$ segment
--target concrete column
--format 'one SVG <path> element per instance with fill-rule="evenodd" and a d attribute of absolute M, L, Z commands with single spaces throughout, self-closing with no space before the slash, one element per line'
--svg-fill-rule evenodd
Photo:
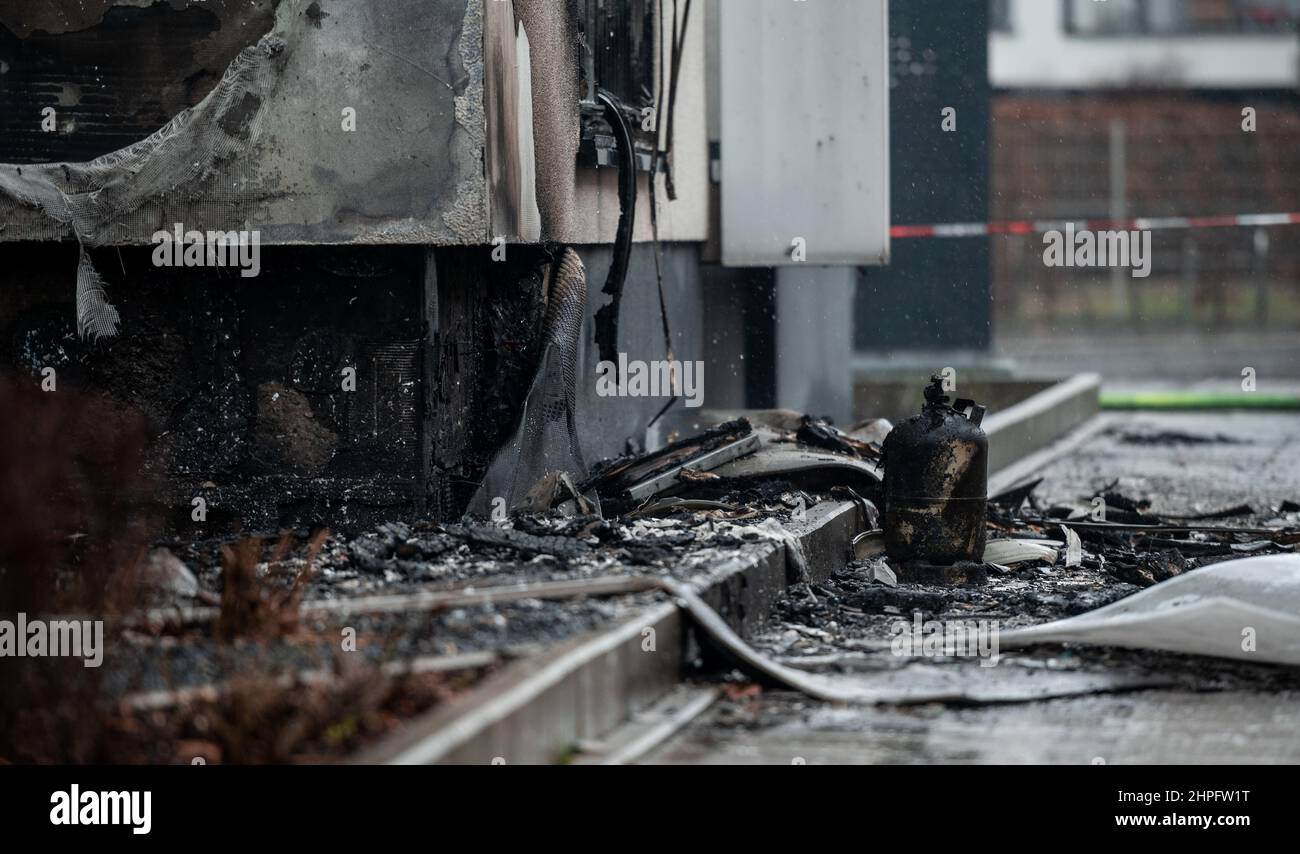
<path fill-rule="evenodd" d="M 856 267 L 819 267 L 797 265 L 778 268 L 776 272 L 776 406 L 831 417 L 838 425 L 847 425 L 852 419 L 852 377 L 853 299 L 857 276 Z"/>

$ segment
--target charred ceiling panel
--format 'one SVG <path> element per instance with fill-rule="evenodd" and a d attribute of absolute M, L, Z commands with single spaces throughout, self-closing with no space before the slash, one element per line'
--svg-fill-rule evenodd
<path fill-rule="evenodd" d="M 89 160 L 137 142 L 158 130 L 177 114 L 197 104 L 213 89 L 235 56 L 270 30 L 278 0 L 214 0 L 203 4 L 62 0 L 34 3 L 27 0 L 0 0 L 0 158 L 0 162 L 25 163 Z M 54 131 L 49 130 L 46 109 L 52 107 Z"/>
<path fill-rule="evenodd" d="M 94 338 L 116 335 L 120 320 L 112 294 L 88 251 L 94 247 L 150 243 L 158 230 L 256 232 L 260 243 L 487 244 L 488 203 L 484 173 L 483 0 L 386 0 L 382 4 L 333 0 L 221 0 L 217 2 L 62 2 L 31 13 L 28 3 L 1 0 L 0 15 L 13 61 L 0 63 L 0 80 L 21 71 L 21 81 L 3 86 L 19 115 L 6 121 L 39 129 L 19 132 L 0 168 L 0 241 L 74 239 L 83 247 L 78 265 L 67 272 L 70 289 L 75 281 L 80 334 Z M 102 150 L 135 132 L 139 140 L 87 161 L 59 157 Z M 56 127 L 42 127 L 47 107 L 57 116 Z M 140 50 L 138 44 L 163 45 L 161 50 Z"/>
<path fill-rule="evenodd" d="M 0 23 L 7 29 L 1 79 L 21 71 L 22 84 L 2 82 L 8 127 L 30 129 L 3 144 L 0 171 L 0 241 L 74 236 L 87 246 L 148 242 L 154 230 L 179 222 L 196 229 L 259 228 L 263 242 L 484 243 L 489 240 L 482 150 L 484 138 L 482 0 L 386 0 L 382 3 L 324 0 L 170 2 L 67 0 L 52 3 L 0 0 Z M 38 105 L 55 107 L 61 127 L 37 138 L 42 118 Z M 134 131 L 137 142 L 88 163 L 76 160 L 120 142 Z M 111 44 L 115 55 L 100 72 L 92 70 Z M 161 52 L 137 49 L 140 43 L 166 45 Z M 118 206 L 104 211 L 105 190 Z M 83 216 L 90 201 L 101 208 Z"/>

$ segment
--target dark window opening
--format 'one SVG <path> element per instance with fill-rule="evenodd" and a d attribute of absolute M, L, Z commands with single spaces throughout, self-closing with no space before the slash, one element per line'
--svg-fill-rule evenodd
<path fill-rule="evenodd" d="M 648 169 L 655 149 L 657 135 L 643 129 L 643 109 L 657 109 L 658 67 L 656 60 L 656 2 L 652 0 L 623 0 L 617 3 L 606 0 L 576 0 L 579 43 L 580 92 L 583 124 L 581 157 L 602 166 L 617 164 L 615 136 L 596 97 L 598 91 L 608 92 L 622 104 L 626 121 L 632 130 L 637 152 L 637 168 Z M 666 15 L 671 21 L 673 0 L 663 0 Z"/>
<path fill-rule="evenodd" d="M 1246 34 L 1282 34 L 1296 32 L 1300 16 L 1300 0 L 1109 0 L 1100 4 L 1094 0 L 1064 0 L 1067 32 L 1078 35 L 1117 36 L 1146 35 Z"/>

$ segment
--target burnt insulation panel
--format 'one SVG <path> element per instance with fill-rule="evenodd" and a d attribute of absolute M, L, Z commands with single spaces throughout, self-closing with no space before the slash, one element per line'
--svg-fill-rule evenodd
<path fill-rule="evenodd" d="M 154 133 L 180 112 L 196 105 L 213 89 L 237 54 L 271 29 L 276 1 L 242 3 L 225 0 L 176 7 L 163 3 L 135 6 L 91 2 L 34 4 L 17 0 L 0 1 L 0 162 L 25 163 L 89 160 L 130 145 Z"/>
<path fill-rule="evenodd" d="M 340 0 L 167 0 L 47 0 L 0 0 L 0 16 L 12 60 L 0 67 L 0 82 L 19 111 L 13 122 L 41 125 L 34 101 L 57 94 L 81 115 L 67 115 L 55 107 L 63 126 L 55 133 L 8 142 L 18 157 L 0 160 L 0 242 L 76 238 L 88 246 L 146 244 L 156 228 L 178 222 L 200 229 L 257 227 L 265 243 L 481 244 L 489 242 L 483 159 L 484 133 L 482 0 L 386 0 L 381 4 Z M 106 148 L 139 130 L 129 145 L 85 161 L 84 154 Z M 80 140 L 74 120 L 102 131 L 97 140 Z M 95 71 L 111 41 L 116 51 L 111 63 Z M 3 83 L 11 70 L 24 78 L 22 87 Z M 141 50 L 157 36 L 162 47 Z"/>
<path fill-rule="evenodd" d="M 55 368 L 59 389 L 101 391 L 145 414 L 152 437 L 151 466 L 168 486 L 160 500 L 180 531 L 188 531 L 190 498 L 203 494 L 225 514 L 211 526 L 240 524 L 245 530 L 323 522 L 339 528 L 361 523 L 369 514 L 403 516 L 417 509 L 423 499 L 421 345 L 425 332 L 423 309 L 423 249 L 356 247 L 264 247 L 261 276 L 247 279 L 227 269 L 153 267 L 148 248 L 93 250 L 94 257 L 118 295 L 125 331 L 115 339 L 93 343 L 78 338 L 66 288 L 55 287 L 62 265 L 48 263 L 76 256 L 76 245 L 11 244 L 0 246 L 0 269 L 25 269 L 29 274 L 0 286 L 0 374 L 15 374 L 39 383 L 44 368 Z M 355 369 L 355 391 L 344 390 L 344 369 Z"/>

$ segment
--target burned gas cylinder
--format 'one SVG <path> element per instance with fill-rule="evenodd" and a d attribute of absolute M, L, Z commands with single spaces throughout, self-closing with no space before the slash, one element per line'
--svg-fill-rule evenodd
<path fill-rule="evenodd" d="M 883 444 L 885 506 L 884 525 L 886 552 L 892 560 L 947 565 L 963 560 L 981 561 L 986 541 L 985 514 L 987 482 L 988 440 L 980 425 L 986 408 L 961 398 L 950 406 L 939 376 L 933 376 L 924 393 L 925 403 L 920 414 L 901 423 L 888 434 Z"/>

